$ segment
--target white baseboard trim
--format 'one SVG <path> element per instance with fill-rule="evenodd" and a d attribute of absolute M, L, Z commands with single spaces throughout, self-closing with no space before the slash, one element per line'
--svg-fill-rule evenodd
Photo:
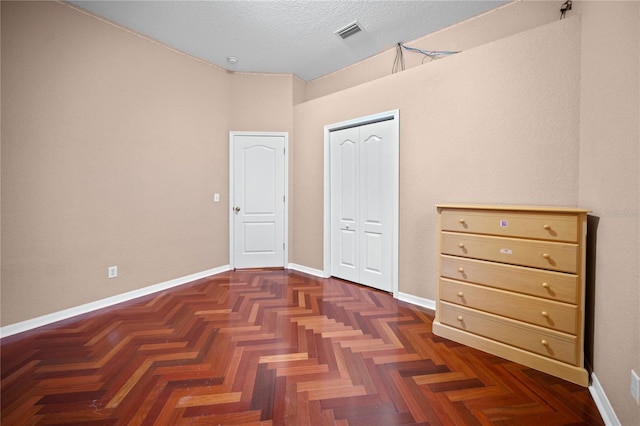
<path fill-rule="evenodd" d="M 312 268 L 297 264 L 293 263 L 289 263 L 287 267 L 289 269 L 290 269 L 308 274 L 322 278 L 327 278 L 327 276 L 325 276 L 324 271 Z"/>
<path fill-rule="evenodd" d="M 428 309 L 435 311 L 436 307 L 436 303 L 434 300 L 423 298 L 416 296 L 400 292 L 398 292 L 397 299 L 402 301 L 416 305 Z M 324 271 L 316 269 L 293 263 L 289 263 L 287 268 L 312 275 L 322 278 L 328 278 L 324 273 Z"/>
<path fill-rule="evenodd" d="M 595 373 L 591 373 L 591 379 L 592 383 L 588 388 L 606 426 L 621 426 L 621 423 L 618 419 L 613 408 L 606 395 L 604 390 L 599 382 Z M 399 300 L 436 311 L 436 301 L 404 293 L 398 292 L 398 300 Z"/>
<path fill-rule="evenodd" d="M 400 292 L 398 294 L 398 300 L 416 305 L 428 309 L 435 311 L 436 309 L 436 302 L 433 300 L 424 298 Z"/>
<path fill-rule="evenodd" d="M 0 338 L 7 337 L 19 333 L 27 331 L 59 321 L 107 307 L 130 300 L 191 282 L 203 278 L 231 270 L 229 265 L 225 265 L 220 267 L 211 269 L 146 287 L 70 308 L 13 324 L 5 326 L 0 328 Z"/>
<path fill-rule="evenodd" d="M 594 372 L 591 375 L 592 384 L 588 388 L 603 420 L 606 426 L 622 426 L 616 415 L 604 391 Z"/>

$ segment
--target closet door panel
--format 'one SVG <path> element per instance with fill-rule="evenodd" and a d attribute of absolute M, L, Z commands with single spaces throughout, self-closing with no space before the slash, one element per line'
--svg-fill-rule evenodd
<path fill-rule="evenodd" d="M 360 283 L 391 292 L 392 242 L 392 203 L 390 199 L 392 193 L 391 140 L 392 134 L 390 120 L 366 125 L 360 127 L 359 159 L 360 157 L 359 229 L 363 230 L 359 233 L 361 270 Z"/>
<path fill-rule="evenodd" d="M 359 134 L 359 128 L 351 128 L 337 131 L 331 133 L 331 203 L 332 207 L 331 230 L 332 235 L 331 242 L 331 250 L 332 274 L 337 277 L 356 282 L 359 280 L 358 249 L 359 240 L 358 233 L 359 176 L 358 171 L 359 154 L 358 150 Z"/>
<path fill-rule="evenodd" d="M 334 276 L 386 291 L 392 291 L 393 233 L 393 140 L 393 121 L 383 121 L 331 132 L 330 139 L 331 171 L 331 269 Z"/>

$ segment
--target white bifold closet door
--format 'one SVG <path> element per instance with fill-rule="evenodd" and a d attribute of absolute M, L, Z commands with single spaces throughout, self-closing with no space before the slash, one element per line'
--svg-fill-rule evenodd
<path fill-rule="evenodd" d="M 389 292 L 392 291 L 392 252 L 393 213 L 392 190 L 393 180 L 392 121 L 388 120 L 330 132 L 331 180 L 331 272 L 334 276 Z"/>

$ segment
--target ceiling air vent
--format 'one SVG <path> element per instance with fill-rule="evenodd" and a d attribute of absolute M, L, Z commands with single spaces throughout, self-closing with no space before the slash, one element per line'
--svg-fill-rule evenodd
<path fill-rule="evenodd" d="M 335 34 L 343 39 L 345 39 L 357 33 L 362 31 L 362 28 L 359 26 L 357 21 L 354 21 L 346 26 L 334 32 Z"/>

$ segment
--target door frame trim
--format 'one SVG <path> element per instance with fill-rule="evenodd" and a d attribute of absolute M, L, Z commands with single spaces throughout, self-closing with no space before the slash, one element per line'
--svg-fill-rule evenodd
<path fill-rule="evenodd" d="M 234 248 L 234 243 L 235 239 L 233 222 L 234 218 L 233 212 L 234 176 L 234 154 L 233 144 L 235 136 L 280 136 L 284 137 L 284 198 L 284 242 L 285 246 L 284 250 L 283 267 L 286 268 L 288 264 L 289 241 L 288 236 L 289 221 L 288 217 L 289 207 L 289 161 L 288 132 L 266 132 L 244 131 L 229 131 L 229 193 L 228 200 L 229 220 L 228 224 L 229 232 L 229 263 L 230 269 L 235 269 Z"/>
<path fill-rule="evenodd" d="M 399 259 L 398 255 L 399 243 L 399 173 L 400 113 L 398 109 L 348 120 L 324 126 L 324 201 L 323 224 L 324 229 L 323 236 L 323 271 L 324 277 L 331 277 L 331 196 L 330 189 L 331 185 L 330 176 L 330 132 L 350 127 L 355 127 L 381 121 L 392 121 L 395 140 L 392 149 L 392 172 L 393 176 L 392 189 L 392 198 L 393 202 L 392 213 L 392 242 L 393 248 L 392 269 L 392 289 L 393 297 L 397 299 L 399 292 Z"/>

